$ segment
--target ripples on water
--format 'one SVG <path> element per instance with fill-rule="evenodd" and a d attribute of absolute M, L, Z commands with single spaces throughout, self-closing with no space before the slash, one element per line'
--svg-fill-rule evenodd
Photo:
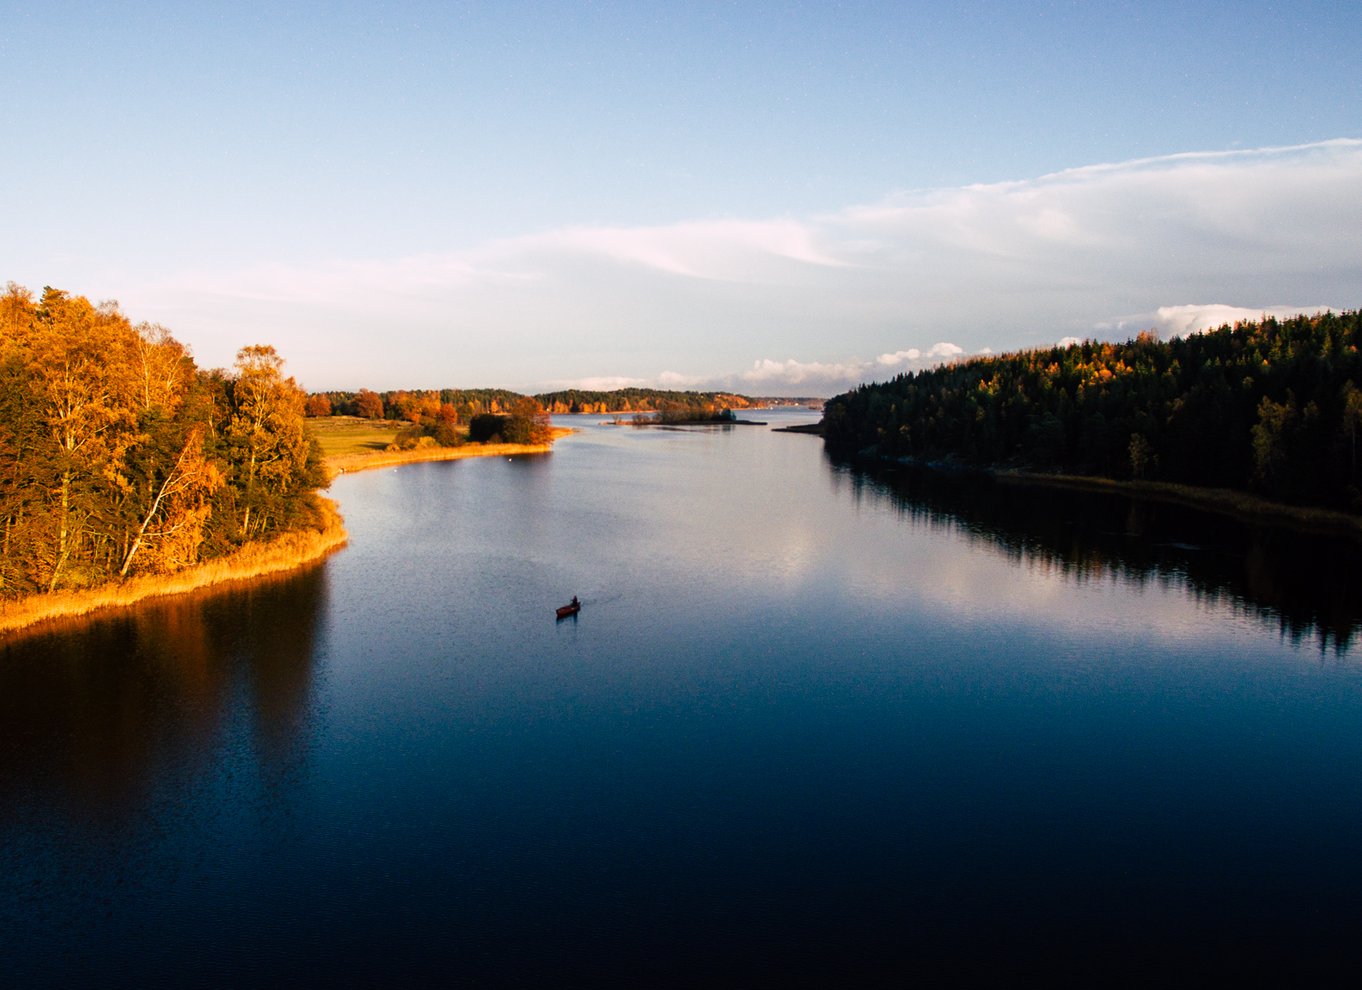
<path fill-rule="evenodd" d="M 1304 979 L 1352 958 L 1362 879 L 1355 837 L 1362 824 L 1362 678 L 1356 662 L 1359 569 L 1353 548 L 1151 503 L 905 472 L 865 473 L 828 461 L 816 440 L 753 428 L 669 431 L 620 429 L 578 420 L 583 429 L 548 457 L 432 464 L 345 477 L 335 486 L 353 534 L 349 549 L 306 573 L 49 630 L 8 645 L 0 656 L 0 968 L 11 985 L 369 985 L 402 980 L 475 984 L 977 982 L 1029 973 L 1168 981 L 1271 971 Z M 556 623 L 552 610 L 577 593 L 585 604 L 578 619 Z"/>

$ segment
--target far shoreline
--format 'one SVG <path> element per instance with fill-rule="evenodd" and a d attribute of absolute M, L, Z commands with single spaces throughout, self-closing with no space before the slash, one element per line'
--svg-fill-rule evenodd
<path fill-rule="evenodd" d="M 1242 521 L 1282 526 L 1301 532 L 1341 535 L 1362 541 L 1362 517 L 1344 511 L 1313 506 L 1300 506 L 1277 502 L 1246 492 L 1221 488 L 1206 488 L 1167 482 L 1110 479 L 1096 476 L 1033 473 L 1017 470 L 992 469 L 986 473 L 1005 483 L 1133 495 L 1148 500 L 1180 505 L 1236 518 Z"/>
<path fill-rule="evenodd" d="M 429 446 L 397 451 L 377 450 L 372 452 L 337 455 L 323 459 L 329 481 L 340 475 L 414 463 L 455 460 L 478 457 L 513 456 L 550 453 L 556 441 L 577 431 L 564 427 L 554 427 L 549 440 L 541 444 L 466 444 L 455 447 Z"/>
<path fill-rule="evenodd" d="M 976 474 L 1007 484 L 1039 486 L 1133 496 L 1150 501 L 1174 504 L 1235 518 L 1241 521 L 1279 526 L 1302 533 L 1339 535 L 1362 542 L 1362 516 L 1341 510 L 1276 502 L 1248 492 L 1222 488 L 1206 488 L 1170 482 L 1118 479 L 1095 476 L 1032 472 L 1025 469 L 944 464 L 909 458 L 892 457 L 864 452 L 850 452 L 851 459 L 886 466 L 914 467 L 938 472 Z M 780 431 L 816 435 L 810 430 L 792 428 Z"/>

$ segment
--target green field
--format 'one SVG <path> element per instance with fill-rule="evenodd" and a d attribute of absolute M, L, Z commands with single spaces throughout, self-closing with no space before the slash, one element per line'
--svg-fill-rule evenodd
<path fill-rule="evenodd" d="M 393 442 L 399 429 L 410 424 L 396 421 L 376 420 L 345 416 L 309 418 L 306 422 L 308 433 L 319 441 L 325 458 L 384 451 Z"/>

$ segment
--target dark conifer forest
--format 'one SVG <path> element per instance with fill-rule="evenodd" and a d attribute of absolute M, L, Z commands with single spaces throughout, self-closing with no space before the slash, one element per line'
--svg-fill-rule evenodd
<path fill-rule="evenodd" d="M 1097 342 L 971 359 L 862 386 L 828 401 L 823 421 L 826 442 L 832 447 L 921 462 L 1157 481 L 1248 491 L 1282 502 L 1362 511 L 1362 319 L 1352 311 L 1245 323 L 1165 341 L 1148 332 L 1122 344 Z"/>

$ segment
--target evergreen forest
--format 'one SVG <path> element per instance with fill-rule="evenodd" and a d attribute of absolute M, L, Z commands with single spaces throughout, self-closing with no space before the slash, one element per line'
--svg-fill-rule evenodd
<path fill-rule="evenodd" d="M 1162 342 L 1150 331 L 1124 343 L 1087 343 L 971 359 L 862 386 L 827 401 L 823 423 L 828 446 L 912 461 L 1157 481 L 1249 491 L 1283 502 L 1362 511 L 1362 354 L 1362 319 L 1352 311 L 1239 323 Z"/>
<path fill-rule="evenodd" d="M 0 600 L 41 592 L 94 586 L 134 574 L 167 574 L 285 531 L 320 526 L 323 513 L 315 493 L 325 480 L 314 446 L 304 433 L 304 391 L 282 372 L 283 360 L 269 345 L 244 347 L 231 370 L 199 370 L 187 349 L 159 325 L 132 324 L 113 303 L 92 304 L 88 299 L 48 287 L 38 296 L 10 282 L 0 304 Z"/>

